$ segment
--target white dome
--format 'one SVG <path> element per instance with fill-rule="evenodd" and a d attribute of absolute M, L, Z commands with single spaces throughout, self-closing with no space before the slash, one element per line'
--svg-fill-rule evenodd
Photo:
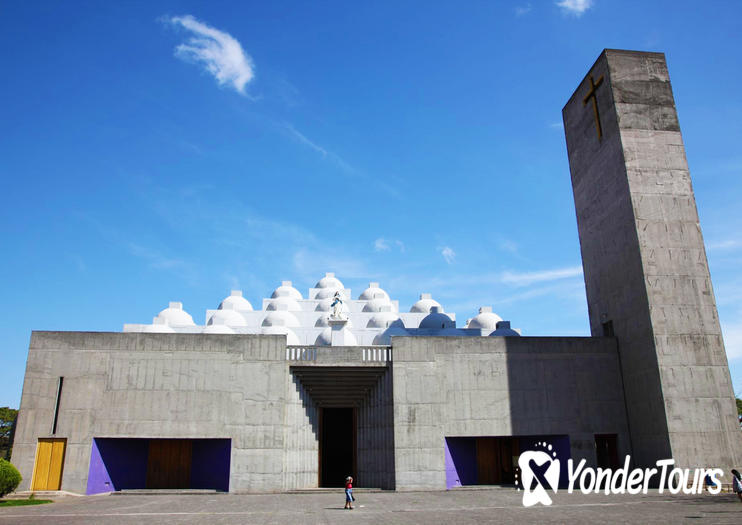
<path fill-rule="evenodd" d="M 253 307 L 249 301 L 243 297 L 243 292 L 240 290 L 232 290 L 231 295 L 227 297 L 219 304 L 218 309 L 221 310 L 226 310 L 230 309 L 239 311 L 243 310 L 252 311 Z"/>
<path fill-rule="evenodd" d="M 234 330 L 228 326 L 224 324 L 211 324 L 204 327 L 202 331 L 203 334 L 235 334 Z"/>
<path fill-rule="evenodd" d="M 376 298 L 366 302 L 363 307 L 362 312 L 390 312 L 394 310 L 394 306 L 388 299 L 384 298 Z"/>
<path fill-rule="evenodd" d="M 293 311 L 301 311 L 301 307 L 299 303 L 294 299 L 290 297 L 279 297 L 270 299 L 266 306 L 265 311 L 276 311 L 280 310 Z"/>
<path fill-rule="evenodd" d="M 380 288 L 377 282 L 370 282 L 368 288 L 361 293 L 358 299 L 361 300 L 370 300 L 378 298 L 383 299 L 390 301 L 390 298 L 386 291 Z"/>
<path fill-rule="evenodd" d="M 272 298 L 285 297 L 289 297 L 298 301 L 303 299 L 302 295 L 297 289 L 293 287 L 291 281 L 283 281 L 281 286 L 275 289 L 271 296 Z"/>
<path fill-rule="evenodd" d="M 411 307 L 410 312 L 415 313 L 428 313 L 432 312 L 432 308 L 436 307 L 440 308 L 440 312 L 444 312 L 444 309 L 442 307 L 437 301 L 433 300 L 431 294 L 421 294 L 420 299 Z"/>
<path fill-rule="evenodd" d="M 194 326 L 195 324 L 191 316 L 187 312 L 182 309 L 182 303 L 178 302 L 170 302 L 169 307 L 161 311 L 157 316 L 157 320 L 163 323 L 174 327 L 183 326 Z"/>
<path fill-rule="evenodd" d="M 400 320 L 400 323 L 394 323 L 388 328 L 374 337 L 372 344 L 375 345 L 391 345 L 391 338 L 394 336 L 404 336 L 410 334 L 403 327 Z"/>
<path fill-rule="evenodd" d="M 343 301 L 347 301 L 342 289 L 336 288 L 323 288 L 318 291 L 315 295 L 314 299 L 321 299 L 332 298 L 336 292 L 340 292 L 340 296 Z"/>
<path fill-rule="evenodd" d="M 261 328 L 261 334 L 268 335 L 285 335 L 287 340 L 286 345 L 299 345 L 301 344 L 298 337 L 294 332 L 287 328 L 282 326 L 265 326 Z"/>
<path fill-rule="evenodd" d="M 282 310 L 277 311 L 270 311 L 265 317 L 262 322 L 262 327 L 300 327 L 300 323 L 296 316 L 288 311 Z"/>
<path fill-rule="evenodd" d="M 493 313 L 491 307 L 480 307 L 478 315 L 468 321 L 466 328 L 475 329 L 486 330 L 490 332 L 497 328 L 497 323 L 503 320 L 499 316 Z"/>
<path fill-rule="evenodd" d="M 315 346 L 330 346 L 332 342 L 332 327 L 327 327 L 318 335 L 315 341 Z M 357 341 L 354 335 L 347 328 L 343 328 L 343 338 L 345 342 L 345 346 L 357 346 Z"/>
<path fill-rule="evenodd" d="M 435 311 L 421 320 L 419 327 L 420 329 L 435 330 L 439 330 L 455 328 L 455 322 L 447 315 L 439 311 Z"/>
<path fill-rule="evenodd" d="M 175 330 L 171 327 L 165 324 L 153 324 L 151 325 L 145 325 L 142 330 L 142 332 L 147 333 L 175 333 Z"/>
<path fill-rule="evenodd" d="M 317 320 L 314 325 L 316 327 L 326 327 L 330 326 L 329 323 L 329 316 L 327 315 L 321 315 Z M 345 325 L 348 329 L 353 327 L 353 322 L 349 319 L 348 319 Z"/>
<path fill-rule="evenodd" d="M 336 278 L 334 273 L 326 273 L 324 277 L 317 282 L 314 288 L 327 288 L 344 289 L 344 284 Z"/>
<path fill-rule="evenodd" d="M 228 310 L 217 310 L 208 321 L 206 325 L 222 325 L 242 327 L 248 326 L 245 319 L 241 314 L 234 310 L 226 309 Z"/>
<path fill-rule="evenodd" d="M 315 311 L 328 312 L 332 310 L 331 304 L 333 300 L 332 296 L 327 298 L 323 299 L 319 302 L 315 308 Z M 342 303 L 341 308 L 341 312 L 348 314 L 350 312 L 347 301 Z"/>
<path fill-rule="evenodd" d="M 397 321 L 403 324 L 397 313 L 391 312 L 379 312 L 370 317 L 366 327 L 369 328 L 386 328 Z"/>

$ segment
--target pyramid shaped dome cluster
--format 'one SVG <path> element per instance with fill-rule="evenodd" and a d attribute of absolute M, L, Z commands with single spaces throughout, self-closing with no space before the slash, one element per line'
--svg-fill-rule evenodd
<path fill-rule="evenodd" d="M 423 293 L 407 312 L 400 312 L 399 304 L 374 281 L 353 301 L 351 291 L 332 273 L 326 273 L 304 297 L 289 281 L 284 281 L 268 297 L 263 299 L 261 308 L 257 311 L 238 289 L 220 302 L 217 308 L 207 310 L 204 325 L 197 325 L 179 302 L 172 302 L 154 318 L 152 324 L 124 324 L 124 332 L 286 335 L 288 345 L 327 346 L 390 345 L 393 336 L 518 336 L 519 332 L 514 330 L 488 307 L 481 307 L 478 315 L 468 320 L 464 328 L 456 328 L 456 314 L 445 312 L 444 307 L 429 294 Z"/>

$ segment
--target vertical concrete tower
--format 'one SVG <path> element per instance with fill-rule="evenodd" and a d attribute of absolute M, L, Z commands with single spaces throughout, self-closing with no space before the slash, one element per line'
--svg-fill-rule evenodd
<path fill-rule="evenodd" d="M 731 382 L 693 191 L 664 54 L 605 49 L 562 110 L 578 224 L 592 335 L 616 336 L 620 355 L 633 457 L 636 466 L 652 466 L 656 460 L 673 457 L 680 467 L 719 467 L 727 469 L 742 462 L 742 441 Z"/>

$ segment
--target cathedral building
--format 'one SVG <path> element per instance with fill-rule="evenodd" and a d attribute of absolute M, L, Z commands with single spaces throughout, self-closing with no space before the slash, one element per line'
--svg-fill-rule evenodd
<path fill-rule="evenodd" d="M 521 333 L 487 307 L 462 324 L 427 293 L 406 311 L 373 281 L 356 299 L 334 274 L 325 274 L 305 296 L 285 280 L 257 309 L 235 290 L 197 325 L 179 302 L 171 303 L 148 324 L 125 324 L 122 332 L 32 332 L 12 459 L 24 477 L 20 490 L 62 490 L 90 494 L 132 489 L 206 489 L 235 492 L 262 492 L 338 486 L 351 474 L 358 486 L 400 490 L 437 490 L 466 485 L 516 483 L 518 455 L 543 442 L 565 471 L 568 458 L 605 468 L 621 467 L 627 455 L 633 467 L 653 467 L 659 459 L 673 458 L 680 468 L 730 468 L 742 462 L 742 440 L 706 256 L 665 58 L 663 54 L 604 49 L 563 109 L 591 329 L 590 337 L 533 337 Z"/>

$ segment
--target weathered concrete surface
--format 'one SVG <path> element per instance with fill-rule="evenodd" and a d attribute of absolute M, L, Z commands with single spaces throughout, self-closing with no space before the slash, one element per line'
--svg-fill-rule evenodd
<path fill-rule="evenodd" d="M 689 173 L 664 54 L 604 50 L 565 107 L 563 113 L 582 254 L 592 335 L 603 335 L 605 323 L 610 323 L 618 340 L 625 387 L 634 458 L 639 465 L 650 465 L 660 458 L 673 457 L 684 467 L 718 466 L 727 469 L 742 461 L 742 435 L 738 427 L 733 392 Z M 591 99 L 584 103 L 591 87 L 590 79 L 603 81 L 596 91 L 603 137 L 599 139 Z"/>
<path fill-rule="evenodd" d="M 585 458 L 590 466 L 595 464 L 595 434 L 614 434 L 618 436 L 619 454 L 628 454 L 628 435 L 615 340 L 611 338 L 483 337 L 394 337 L 395 361 L 393 367 L 396 489 L 400 490 L 445 488 L 444 438 L 456 436 L 496 436 L 569 435 L 573 459 Z"/>

